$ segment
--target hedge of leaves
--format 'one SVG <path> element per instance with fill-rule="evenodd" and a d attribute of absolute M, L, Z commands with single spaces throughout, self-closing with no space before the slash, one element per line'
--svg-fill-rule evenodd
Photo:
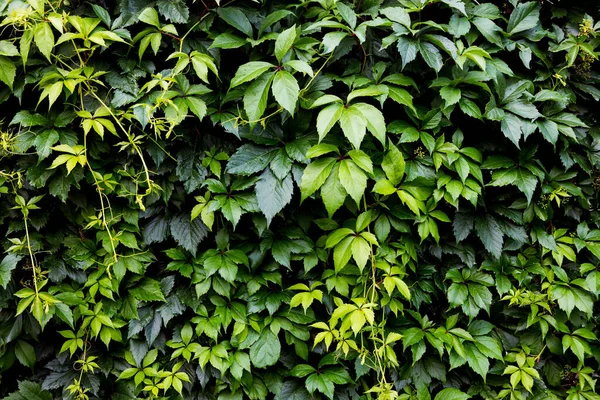
<path fill-rule="evenodd" d="M 399 399 L 403 400 L 524 399 L 599 400 L 600 326 L 600 132 L 598 128 L 600 76 L 594 69 L 600 38 L 597 2 L 550 1 L 400 0 L 278 0 L 240 1 L 129 0 L 89 2 L 78 0 L 1 0 L 0 59 L 0 219 L 3 253 L 0 258 L 0 396 L 8 400 L 95 399 Z"/>

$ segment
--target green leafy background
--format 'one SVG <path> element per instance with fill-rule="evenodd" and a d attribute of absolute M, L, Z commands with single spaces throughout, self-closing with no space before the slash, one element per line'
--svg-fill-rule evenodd
<path fill-rule="evenodd" d="M 0 0 L 0 219 L 3 253 L 0 257 L 0 396 L 8 400 L 93 399 L 378 399 L 382 400 L 547 399 L 598 400 L 599 359 L 600 229 L 600 132 L 597 124 L 600 76 L 596 70 L 600 37 L 596 2 L 558 1 L 390 0 L 238 1 L 130 0 L 87 2 L 77 0 Z"/>

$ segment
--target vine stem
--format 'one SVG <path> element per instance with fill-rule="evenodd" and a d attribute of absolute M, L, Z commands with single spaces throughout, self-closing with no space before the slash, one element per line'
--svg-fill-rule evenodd
<path fill-rule="evenodd" d="M 32 265 L 33 277 L 33 282 L 36 299 L 39 299 L 39 291 L 37 283 L 37 275 L 35 258 L 31 247 L 30 237 L 29 232 L 27 220 L 27 218 L 24 214 L 24 223 L 26 236 L 27 244 L 28 251 Z"/>

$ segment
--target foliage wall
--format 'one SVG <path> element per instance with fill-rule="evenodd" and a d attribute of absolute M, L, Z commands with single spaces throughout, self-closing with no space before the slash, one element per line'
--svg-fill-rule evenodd
<path fill-rule="evenodd" d="M 597 2 L 556 1 L 394 0 L 235 1 L 133 0 L 86 2 L 78 0 L 4 0 L 0 2 L 1 23 L 0 60 L 0 217 L 2 252 L 0 259 L 0 396 L 10 400 L 91 399 L 388 399 L 447 400 L 480 399 L 598 399 L 600 282 L 600 132 L 597 125 L 600 75 L 595 69 L 600 40 Z"/>

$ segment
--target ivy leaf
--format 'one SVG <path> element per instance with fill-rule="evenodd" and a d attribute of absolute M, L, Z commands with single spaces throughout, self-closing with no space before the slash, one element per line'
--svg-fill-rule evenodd
<path fill-rule="evenodd" d="M 267 225 L 269 225 L 273 217 L 283 209 L 291 200 L 293 192 L 293 187 L 292 176 L 288 175 L 282 180 L 280 180 L 272 173 L 270 167 L 264 170 L 255 186 L 256 195 L 260 209 L 267 219 Z"/>
<path fill-rule="evenodd" d="M 466 394 L 458 389 L 452 388 L 447 388 L 445 389 L 444 389 L 435 396 L 434 400 L 466 400 L 471 398 L 471 396 L 467 394 Z"/>
<path fill-rule="evenodd" d="M 315 373 L 310 375 L 309 375 L 305 382 L 307 390 L 311 393 L 318 391 L 322 393 L 330 399 L 333 399 L 335 387 L 333 382 L 323 375 L 325 374 Z"/>
<path fill-rule="evenodd" d="M 4 400 L 52 400 L 53 397 L 51 393 L 47 391 L 42 389 L 42 386 L 38 383 L 26 381 L 22 381 L 18 383 L 19 390 L 5 397 L 4 396 Z"/>
<path fill-rule="evenodd" d="M 12 91 L 16 73 L 16 67 L 12 61 L 8 57 L 0 56 L 0 80 L 8 86 Z"/>
<path fill-rule="evenodd" d="M 495 219 L 489 215 L 484 215 L 486 216 L 476 218 L 475 223 L 475 229 L 486 250 L 490 252 L 494 257 L 498 258 L 501 256 L 503 244 L 503 234 Z"/>
<path fill-rule="evenodd" d="M 467 15 L 463 1 L 459 0 L 442 0 L 442 2 L 455 9 L 459 11 L 465 16 L 467 16 Z M 461 399 L 456 399 L 459 400 Z"/>
<path fill-rule="evenodd" d="M 0 285 L 3 289 L 7 289 L 6 288 L 11 279 L 11 272 L 15 269 L 19 261 L 24 257 L 14 254 L 9 254 L 4 257 L 0 263 Z"/>
<path fill-rule="evenodd" d="M 176 215 L 169 223 L 171 234 L 176 242 L 194 255 L 196 254 L 198 245 L 207 235 L 208 231 L 205 225 L 198 218 L 191 221 L 189 215 L 186 213 Z"/>
<path fill-rule="evenodd" d="M 41 22 L 35 25 L 34 31 L 34 41 L 36 45 L 42 54 L 49 60 L 50 60 L 51 53 L 55 42 L 53 33 L 49 23 Z"/>
<path fill-rule="evenodd" d="M 559 136 L 559 132 L 557 124 L 553 121 L 545 119 L 541 120 L 537 120 L 536 123 L 545 140 L 555 145 L 557 141 Z"/>
<path fill-rule="evenodd" d="M 262 171 L 267 167 L 275 155 L 277 150 L 277 149 L 266 147 L 261 147 L 250 144 L 246 144 L 239 147 L 239 148 L 231 157 L 228 162 L 226 169 L 227 172 L 232 174 L 249 175 Z"/>
<path fill-rule="evenodd" d="M 143 232 L 144 242 L 148 244 L 160 242 L 165 240 L 168 234 L 169 226 L 166 220 L 163 216 L 157 216 L 150 221 L 144 228 Z"/>
<path fill-rule="evenodd" d="M 353 10 L 348 6 L 343 3 L 339 2 L 335 4 L 337 8 L 344 21 L 348 23 L 349 27 L 354 30 L 356 26 L 357 22 L 357 17 Z"/>
<path fill-rule="evenodd" d="M 249 119 L 251 125 L 260 119 L 266 110 L 269 92 L 274 76 L 273 72 L 262 75 L 250 84 L 246 90 L 243 98 L 244 108 Z"/>
<path fill-rule="evenodd" d="M 441 70 L 443 63 L 442 57 L 438 49 L 432 44 L 424 41 L 419 41 L 419 50 L 421 55 L 427 64 L 428 65 L 437 72 Z"/>
<path fill-rule="evenodd" d="M 521 129 L 522 125 L 522 121 L 516 116 L 507 112 L 504 118 L 501 123 L 501 127 L 502 131 L 507 138 L 519 149 L 519 142 L 522 135 L 522 131 Z"/>
<path fill-rule="evenodd" d="M 416 56 L 419 51 L 418 42 L 414 41 L 413 39 L 409 39 L 404 37 L 399 37 L 397 47 L 402 59 L 402 69 L 404 69 L 406 65 L 416 59 Z"/>
<path fill-rule="evenodd" d="M 233 49 L 241 47 L 247 44 L 247 40 L 236 35 L 227 32 L 219 35 L 215 38 L 210 47 L 211 48 L 229 49 Z"/>
<path fill-rule="evenodd" d="M 384 171 L 386 176 L 394 186 L 399 185 L 404 175 L 405 169 L 405 161 L 403 156 L 401 152 L 390 142 L 388 146 L 388 151 L 385 156 L 382 162 L 381 166 Z"/>
<path fill-rule="evenodd" d="M 188 22 L 189 18 L 189 10 L 187 6 L 183 0 L 158 0 L 157 4 L 160 14 L 170 21 L 174 23 L 183 24 Z"/>
<path fill-rule="evenodd" d="M 295 25 L 285 30 L 279 34 L 276 40 L 275 45 L 275 55 L 278 61 L 281 63 L 282 59 L 292 46 L 296 38 L 296 27 Z"/>
<path fill-rule="evenodd" d="M 295 111 L 297 101 L 300 89 L 297 80 L 288 72 L 284 70 L 280 70 L 275 74 L 272 86 L 273 95 L 278 103 L 286 110 L 293 115 Z"/>
<path fill-rule="evenodd" d="M 257 61 L 253 61 L 242 65 L 238 69 L 233 79 L 231 80 L 230 87 L 233 88 L 258 77 L 271 68 L 276 67 L 272 64 L 267 62 Z M 223 8 L 219 8 L 219 10 L 223 10 Z"/>
<path fill-rule="evenodd" d="M 529 205 L 532 200 L 534 192 L 536 188 L 537 184 L 537 178 L 528 170 L 524 168 L 518 168 L 516 174 L 516 178 L 514 183 L 519 189 L 519 190 L 525 194 Z"/>
<path fill-rule="evenodd" d="M 264 368 L 275 364 L 279 359 L 281 351 L 281 345 L 276 335 L 269 329 L 264 329 L 261 333 L 257 341 L 251 346 L 249 354 L 253 365 L 257 368 Z"/>
<path fill-rule="evenodd" d="M 344 111 L 344 105 L 340 103 L 335 103 L 326 107 L 320 111 L 317 117 L 316 127 L 319 136 L 319 140 L 322 140 L 331 129 L 338 121 Z"/>
<path fill-rule="evenodd" d="M 302 384 L 296 380 L 288 380 L 283 383 L 281 390 L 277 399 L 286 400 L 311 400 L 312 396 L 310 395 Z"/>
<path fill-rule="evenodd" d="M 487 357 L 480 352 L 474 344 L 470 343 L 465 343 L 464 346 L 467 361 L 470 367 L 477 373 L 483 377 L 485 383 L 487 373 L 489 369 L 489 362 Z"/>
<path fill-rule="evenodd" d="M 349 195 L 350 195 L 357 205 L 360 205 L 361 200 L 367 185 L 367 175 L 351 160 L 345 159 L 340 162 L 339 171 L 339 179 L 341 184 Z"/>
<path fill-rule="evenodd" d="M 364 118 L 367 123 L 367 127 L 370 132 L 384 145 L 386 141 L 386 126 L 384 118 L 383 113 L 375 107 L 369 104 L 365 103 L 357 103 L 352 105 L 352 107 L 360 111 Z"/>
<path fill-rule="evenodd" d="M 511 35 L 536 27 L 540 19 L 540 8 L 539 3 L 532 1 L 529 2 L 518 4 L 511 14 L 507 27 L 507 32 Z"/>
<path fill-rule="evenodd" d="M 216 10 L 219 17 L 228 23 L 228 24 L 244 33 L 249 37 L 252 37 L 253 31 L 252 26 L 249 21 L 245 13 L 239 9 L 234 7 L 220 7 Z"/>
<path fill-rule="evenodd" d="M 151 301 L 166 301 L 159 282 L 153 279 L 149 278 L 144 278 L 134 287 L 127 290 L 135 299 L 148 302 Z"/>
<path fill-rule="evenodd" d="M 503 30 L 491 20 L 487 18 L 477 17 L 472 20 L 472 21 L 475 26 L 479 31 L 489 42 L 494 44 L 500 47 L 503 47 L 502 42 L 502 37 L 500 33 Z"/>
<path fill-rule="evenodd" d="M 332 169 L 336 161 L 334 158 L 322 158 L 324 159 L 319 159 L 312 162 L 307 166 L 303 173 L 300 187 L 301 191 L 301 203 L 310 196 L 324 184 Z"/>
<path fill-rule="evenodd" d="M 33 346 L 23 340 L 18 340 L 15 345 L 15 355 L 21 364 L 30 368 L 33 368 L 35 364 L 37 358 L 35 350 Z"/>
<path fill-rule="evenodd" d="M 351 142 L 355 149 L 359 149 L 362 141 L 366 133 L 367 123 L 366 119 L 360 110 L 353 105 L 344 109 L 343 108 L 339 121 L 343 132 L 347 139 Z"/>
<path fill-rule="evenodd" d="M 347 193 L 339 178 L 339 165 L 337 162 L 322 187 L 322 191 L 327 195 L 321 197 L 328 213 L 329 218 L 332 218 L 333 214 L 343 205 L 347 195 Z"/>
<path fill-rule="evenodd" d="M 468 394 L 464 393 L 457 389 L 451 388 L 448 388 L 444 389 L 436 395 L 434 400 L 466 400 L 472 398 Z"/>
<path fill-rule="evenodd" d="M 448 86 L 444 86 L 440 91 L 440 94 L 442 98 L 445 102 L 445 106 L 448 107 L 457 103 L 458 103 L 461 98 L 461 93 L 462 93 L 460 89 Z"/>

